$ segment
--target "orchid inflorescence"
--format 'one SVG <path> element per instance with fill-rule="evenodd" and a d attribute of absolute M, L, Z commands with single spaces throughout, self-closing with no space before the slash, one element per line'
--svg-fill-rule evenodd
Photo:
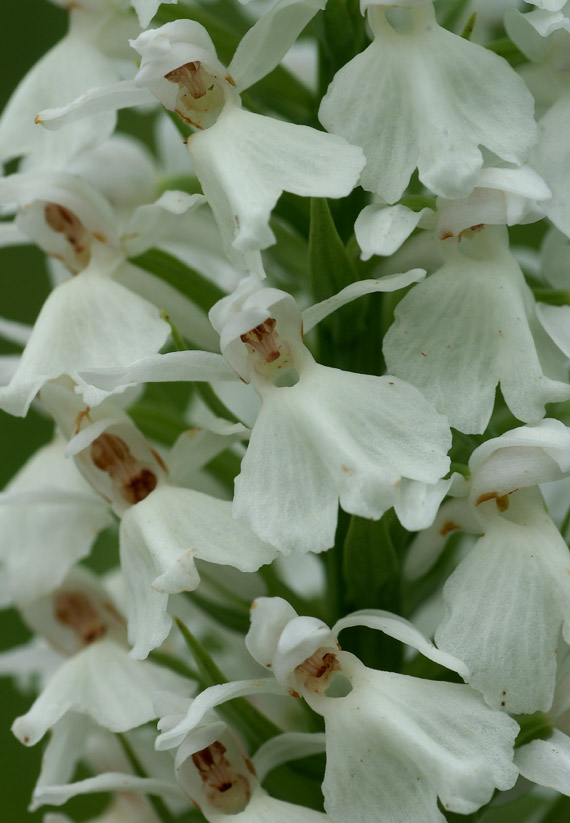
<path fill-rule="evenodd" d="M 0 318 L 0 335 L 23 350 L 0 359 L 0 409 L 19 418 L 34 410 L 53 423 L 53 436 L 21 468 L 0 495 L 0 601 L 17 610 L 33 638 L 0 654 L 0 672 L 39 691 L 27 712 L 15 720 L 11 731 L 28 747 L 48 736 L 30 810 L 45 808 L 44 823 L 69 822 L 56 808 L 78 795 L 106 792 L 111 798 L 98 823 L 239 823 L 437 823 L 459 819 L 489 823 L 554 823 L 570 816 L 570 375 L 570 3 L 563 0 L 360 0 L 277 0 L 276 4 L 169 0 L 52 0 L 68 12 L 68 32 L 20 81 L 0 118 L 2 246 L 32 245 L 44 252 L 52 288 L 33 326 Z M 132 109 L 129 132 L 117 130 L 117 111 Z"/>

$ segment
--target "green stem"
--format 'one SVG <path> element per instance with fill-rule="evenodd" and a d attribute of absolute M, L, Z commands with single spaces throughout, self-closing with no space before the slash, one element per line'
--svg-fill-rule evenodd
<path fill-rule="evenodd" d="M 238 417 L 231 412 L 219 398 L 209 384 L 205 382 L 196 381 L 194 385 L 197 392 L 206 405 L 216 416 L 230 421 L 234 423 L 243 423 Z M 161 309 L 161 315 L 171 328 L 171 334 L 175 347 L 179 351 L 186 351 L 190 348 L 187 343 L 178 330 L 167 313 Z"/>
<path fill-rule="evenodd" d="M 118 733 L 117 737 L 122 748 L 133 769 L 134 773 L 139 777 L 143 778 L 147 778 L 148 776 L 129 743 L 123 734 Z M 170 812 L 162 799 L 156 795 L 148 795 L 148 798 L 157 816 L 162 823 L 175 823 L 176 819 Z"/>
<path fill-rule="evenodd" d="M 192 668 L 182 661 L 170 653 L 154 650 L 149 653 L 149 659 L 154 663 L 165 668 L 167 668 L 182 676 L 195 681 L 201 684 L 201 678 L 197 670 Z"/>
<path fill-rule="evenodd" d="M 470 40 L 472 35 L 477 16 L 475 11 L 470 17 L 461 34 L 462 39 Z"/>

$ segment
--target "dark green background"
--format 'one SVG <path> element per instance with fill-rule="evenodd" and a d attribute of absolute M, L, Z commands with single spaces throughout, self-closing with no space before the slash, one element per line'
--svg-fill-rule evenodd
<path fill-rule="evenodd" d="M 67 13 L 45 0 L 20 0 L 2 3 L 0 34 L 0 52 L 3 58 L 3 70 L 0 74 L 0 101 L 3 108 L 12 91 L 29 68 L 64 34 L 67 27 Z M 0 818 L 4 823 L 42 820 L 45 810 L 30 814 L 26 810 L 38 774 L 43 743 L 27 750 L 11 735 L 10 727 L 15 717 L 25 712 L 31 704 L 33 695 L 20 695 L 7 679 L 0 679 L 0 796 L 2 800 Z M 0 249 L 0 316 L 25 322 L 33 322 L 46 296 L 48 288 L 42 254 L 33 248 Z M 10 417 L 0 411 L 0 487 L 4 486 L 6 482 L 38 446 L 50 437 L 51 425 L 32 411 L 25 420 Z M 0 648 L 5 649 L 18 645 L 28 637 L 16 613 L 0 613 Z M 78 819 L 89 815 L 89 806 L 95 808 L 94 801 L 89 799 L 78 806 L 74 803 Z M 18 351 L 15 347 L 0 341 L 0 353 Z M 13 164 L 9 164 L 7 171 L 11 171 Z"/>

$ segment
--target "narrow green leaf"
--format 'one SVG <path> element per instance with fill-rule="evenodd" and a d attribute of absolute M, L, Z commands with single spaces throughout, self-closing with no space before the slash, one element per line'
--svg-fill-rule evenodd
<path fill-rule="evenodd" d="M 393 516 L 389 513 L 376 522 L 356 516 L 352 516 L 344 544 L 343 561 L 343 574 L 347 599 L 355 609 L 372 607 L 378 609 L 386 584 L 399 577 L 399 564 L 395 549 L 388 528 L 389 521 Z"/>
<path fill-rule="evenodd" d="M 570 305 L 570 290 L 559 290 L 550 288 L 538 287 L 532 289 L 535 300 L 557 306 Z"/>
<path fill-rule="evenodd" d="M 343 576 L 346 607 L 347 611 L 365 608 L 377 608 L 398 612 L 400 605 L 400 578 L 398 557 L 388 528 L 393 520 L 393 513 L 389 512 L 376 522 L 355 516 L 351 517 L 343 548 Z M 342 646 L 354 652 L 367 665 L 397 671 L 401 661 L 402 645 L 380 632 L 359 627 L 342 633 Z"/>
<path fill-rule="evenodd" d="M 154 248 L 129 261 L 139 267 L 167 283 L 189 299 L 206 312 L 220 299 L 226 295 L 218 286 L 174 256 L 164 251 Z"/>
<path fill-rule="evenodd" d="M 165 668 L 167 668 L 182 676 L 194 681 L 200 683 L 201 679 L 198 671 L 190 667 L 186 663 L 170 653 L 154 650 L 149 653 L 149 659 L 154 663 Z"/>
<path fill-rule="evenodd" d="M 470 17 L 461 33 L 461 36 L 463 39 L 470 40 L 473 32 L 474 26 L 477 18 L 477 14 L 475 11 Z"/>
<path fill-rule="evenodd" d="M 186 593 L 187 597 L 199 608 L 223 626 L 232 630 L 236 631 L 245 635 L 248 631 L 250 622 L 249 615 L 249 610 L 242 610 L 225 606 L 211 601 L 194 591 Z"/>
<path fill-rule="evenodd" d="M 311 198 L 309 252 L 309 263 L 312 291 L 315 300 L 319 301 L 327 298 L 353 282 L 357 279 L 352 261 L 338 233 L 332 217 L 328 203 L 325 198 Z"/>
<path fill-rule="evenodd" d="M 467 9 L 472 0 L 449 0 L 445 5 L 445 9 L 442 13 L 440 22 L 443 27 L 449 30 L 454 31 L 461 18 L 467 11 Z"/>
<path fill-rule="evenodd" d="M 233 725 L 240 730 L 245 739 L 246 739 L 254 749 L 267 740 L 282 732 L 280 728 L 266 717 L 244 698 L 237 698 L 219 706 L 218 711 Z M 194 658 L 205 687 L 229 682 L 223 674 L 207 651 L 188 629 L 182 621 L 175 617 L 175 621 L 183 636 L 187 646 Z"/>
<path fill-rule="evenodd" d="M 148 776 L 130 744 L 124 734 L 118 733 L 117 737 L 121 746 L 135 773 L 138 777 L 147 778 Z M 161 823 L 175 823 L 176 819 L 170 812 L 167 807 L 162 798 L 156 795 L 148 795 L 149 801 L 153 807 L 156 814 Z"/>
<path fill-rule="evenodd" d="M 328 0 L 326 7 L 322 13 L 320 22 L 321 42 L 326 65 L 321 67 L 323 69 L 321 78 L 323 94 L 336 72 L 341 68 L 363 49 L 366 39 L 365 19 L 360 13 L 358 0 Z"/>

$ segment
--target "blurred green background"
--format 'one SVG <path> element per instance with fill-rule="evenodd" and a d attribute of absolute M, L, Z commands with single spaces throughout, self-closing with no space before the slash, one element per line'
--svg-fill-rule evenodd
<path fill-rule="evenodd" d="M 46 0 L 24 0 L 24 2 L 2 2 L 0 33 L 0 51 L 3 56 L 3 71 L 0 75 L 0 94 L 2 110 L 14 88 L 30 67 L 55 43 L 64 35 L 67 27 L 67 13 Z M 9 679 L 0 678 L 0 795 L 2 799 L 0 818 L 3 823 L 19 823 L 23 821 L 41 821 L 47 809 L 30 814 L 27 808 L 39 770 L 43 743 L 27 750 L 11 734 L 10 727 L 14 719 L 28 709 L 33 699 L 33 694 L 23 695 L 17 692 Z M 33 323 L 48 292 L 48 285 L 42 253 L 31 248 L 0 249 L 0 272 L 1 316 L 28 323 Z M 50 438 L 52 426 L 32 410 L 26 419 L 14 418 L 0 412 L 0 484 L 1 488 L 37 447 Z M 0 646 L 2 650 L 17 646 L 29 637 L 17 615 L 12 612 L 1 612 L 0 617 Z M 74 819 L 83 820 L 102 806 L 103 798 L 86 798 L 70 806 Z M 17 347 L 0 340 L 0 354 L 18 351 Z M 10 164 L 5 171 L 12 171 L 14 164 Z"/>

